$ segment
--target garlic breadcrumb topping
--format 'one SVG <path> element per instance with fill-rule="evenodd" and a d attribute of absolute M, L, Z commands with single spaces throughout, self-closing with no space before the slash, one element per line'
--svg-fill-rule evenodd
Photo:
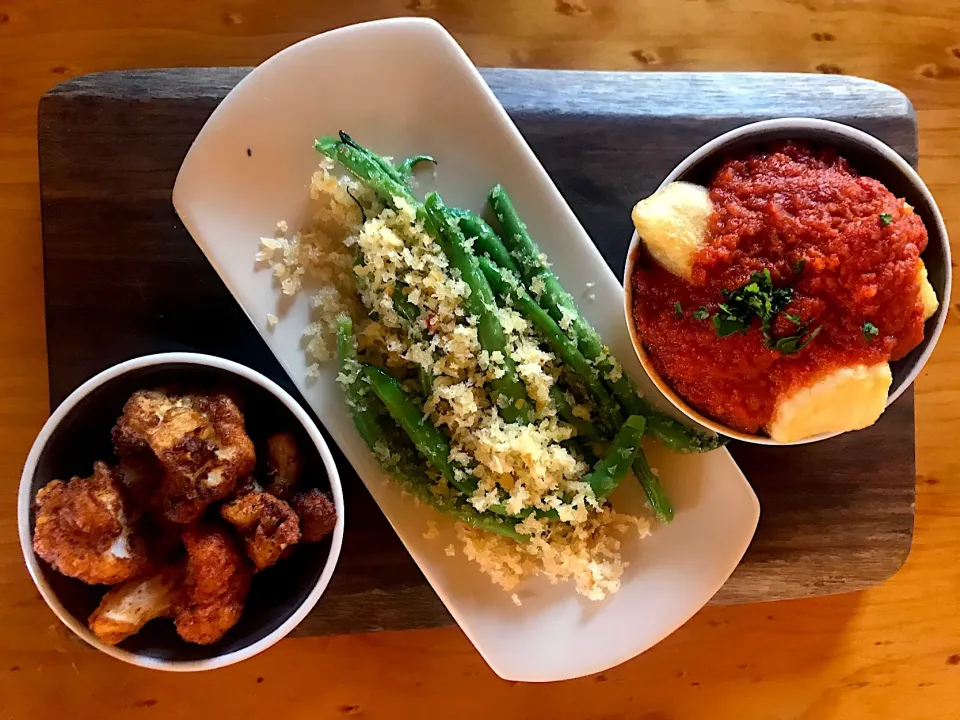
<path fill-rule="evenodd" d="M 291 237 L 282 225 L 274 237 L 262 238 L 257 261 L 270 268 L 281 293 L 291 297 L 302 293 L 310 297 L 311 321 L 303 332 L 303 348 L 309 363 L 308 376 L 318 375 L 319 365 L 336 357 L 336 316 L 346 311 L 355 321 L 358 350 L 365 360 L 411 376 L 424 369 L 432 376 L 431 393 L 424 400 L 424 414 L 451 439 L 451 459 L 475 477 L 478 489 L 468 501 L 480 512 L 498 504 L 512 514 L 531 513 L 516 528 L 531 539 L 527 545 L 459 523 L 457 533 L 465 555 L 505 590 L 512 590 L 523 577 L 544 573 L 552 582 L 569 579 L 587 598 L 600 599 L 618 589 L 624 565 L 619 556 L 621 534 L 634 528 L 644 535 L 650 531 L 645 520 L 619 514 L 597 501 L 589 484 L 580 481 L 589 469 L 566 445 L 576 431 L 559 417 L 549 394 L 561 367 L 523 316 L 511 307 L 497 308 L 509 355 L 535 407 L 531 423 L 506 423 L 486 386 L 503 374 L 504 355 L 481 350 L 476 318 L 468 313 L 464 301 L 471 291 L 408 203 L 396 197 L 392 208 L 382 206 L 369 191 L 349 178 L 336 178 L 331 161 L 325 160 L 311 180 L 311 220 Z M 574 416 L 590 421 L 591 407 L 572 401 Z M 537 519 L 531 511 L 555 511 L 557 519 Z M 429 540 L 440 535 L 432 520 L 423 536 Z M 544 292 L 543 280 L 535 279 L 530 290 L 537 296 Z M 565 312 L 559 326 L 569 330 L 574 317 Z M 355 379 L 339 374 L 338 381 L 348 385 Z M 444 550 L 449 557 L 456 554 L 452 544 Z"/>

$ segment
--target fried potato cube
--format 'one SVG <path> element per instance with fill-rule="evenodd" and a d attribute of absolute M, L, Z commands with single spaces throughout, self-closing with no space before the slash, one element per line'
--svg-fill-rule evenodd
<path fill-rule="evenodd" d="M 125 582 L 112 588 L 106 593 L 88 621 L 89 628 L 105 643 L 115 645 L 137 632 L 148 622 L 156 618 L 171 617 L 178 600 L 185 569 L 180 565 L 171 565 L 157 572 Z"/>
<path fill-rule="evenodd" d="M 251 582 L 252 568 L 227 529 L 220 525 L 208 524 L 184 531 L 182 538 L 187 555 L 186 574 L 180 604 L 175 608 L 174 615 L 177 632 L 183 640 L 204 645 L 214 643 L 239 621 Z"/>
<path fill-rule="evenodd" d="M 127 511 L 120 483 L 106 463 L 96 462 L 89 478 L 74 477 L 69 483 L 55 479 L 39 490 L 35 500 L 35 523 L 33 546 L 38 556 L 50 564 L 60 573 L 90 584 L 114 584 L 128 580 L 144 572 L 148 564 L 143 538 L 139 535 Z"/>
<path fill-rule="evenodd" d="M 301 535 L 298 516 L 286 502 L 270 494 L 262 492 L 247 494 L 223 505 L 220 510 L 221 517 L 236 527 L 243 539 L 247 555 L 251 560 L 258 571 L 270 567 L 279 560 L 284 550 L 296 544 L 300 539 Z"/>
<path fill-rule="evenodd" d="M 291 501 L 291 505 L 299 518 L 302 541 L 307 542 L 319 542 L 329 535 L 335 528 L 337 519 L 335 506 L 328 495 L 317 489 L 313 488 L 305 492 L 295 494 Z"/>

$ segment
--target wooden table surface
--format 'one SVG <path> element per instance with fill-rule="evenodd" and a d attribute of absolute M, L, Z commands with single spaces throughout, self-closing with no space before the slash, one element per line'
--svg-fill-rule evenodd
<path fill-rule="evenodd" d="M 535 0 L 500 2 L 453 0 L 285 0 L 139 0 L 135 2 L 40 0 L 0 0 L 0 231 L 6 259 L 0 269 L 0 466 L 6 489 L 0 497 L 0 718 L 72 718 L 221 717 L 321 718 L 544 717 L 676 719 L 954 718 L 960 709 L 960 411 L 960 303 L 953 305 L 940 346 L 917 383 L 917 510 L 913 550 L 903 569 L 884 585 L 859 593 L 810 600 L 706 609 L 656 648 L 616 669 L 582 680 L 540 687 L 499 681 L 457 628 L 288 640 L 239 666 L 200 675 L 160 674 L 123 665 L 81 645 L 43 604 L 22 565 L 17 537 L 15 499 L 21 464 L 47 413 L 36 135 L 37 102 L 46 89 L 68 77 L 104 69 L 254 64 L 303 37 L 348 23 L 401 14 L 429 15 L 443 21 L 478 65 L 623 70 L 769 70 L 855 74 L 888 83 L 906 92 L 916 106 L 920 128 L 920 170 L 940 204 L 951 232 L 960 237 L 960 3 L 935 0 L 856 2 L 849 0 Z"/>

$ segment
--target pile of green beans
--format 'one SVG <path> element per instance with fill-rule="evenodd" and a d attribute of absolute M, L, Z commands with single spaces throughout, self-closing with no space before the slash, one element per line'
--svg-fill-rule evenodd
<path fill-rule="evenodd" d="M 435 239 L 470 291 L 465 299 L 466 311 L 476 317 L 480 348 L 503 356 L 502 375 L 490 383 L 493 397 L 506 423 L 530 423 L 533 405 L 509 355 L 497 308 L 511 307 L 522 315 L 563 365 L 560 379 L 550 391 L 557 413 L 577 434 L 568 445 L 592 466 L 583 479 L 602 503 L 633 469 L 657 518 L 669 523 L 675 512 L 641 448 L 641 439 L 647 434 L 676 452 L 706 452 L 724 444 L 727 439 L 699 433 L 659 411 L 646 402 L 554 274 L 502 186 L 493 187 L 487 199 L 500 227 L 500 233 L 476 213 L 445 206 L 437 193 L 429 193 L 421 204 L 410 189 L 414 165 L 435 160 L 428 156 L 415 156 L 396 166 L 341 132 L 339 138 L 320 138 L 314 148 L 339 164 L 377 195 L 386 206 L 396 206 L 399 199 L 413 207 L 426 232 Z M 471 469 L 450 460 L 450 440 L 425 415 L 421 399 L 383 369 L 360 362 L 349 316 L 338 318 L 338 353 L 348 406 L 359 433 L 391 477 L 410 492 L 440 510 L 468 524 L 524 543 L 530 538 L 515 528 L 532 510 L 513 515 L 497 504 L 480 513 L 469 502 L 478 485 Z M 398 288 L 393 295 L 394 307 L 410 328 L 416 328 L 420 313 Z M 570 397 L 596 414 L 596 424 L 574 414 Z M 430 397 L 432 377 L 422 367 L 418 373 L 421 396 Z M 556 511 L 536 511 L 539 517 L 556 517 Z"/>

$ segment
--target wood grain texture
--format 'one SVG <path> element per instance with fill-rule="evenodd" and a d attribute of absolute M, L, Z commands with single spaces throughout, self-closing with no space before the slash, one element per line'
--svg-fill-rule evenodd
<path fill-rule="evenodd" d="M 243 74 L 243 69 L 183 69 L 125 73 L 101 73 L 74 79 L 53 89 L 39 104 L 39 143 L 48 349 L 52 407 L 98 370 L 138 354 L 184 349 L 229 357 L 268 374 L 296 394 L 296 389 L 177 220 L 169 194 L 183 155 L 216 103 Z M 622 269 L 632 228 L 628 210 L 637 199 L 652 192 L 666 174 L 696 146 L 729 129 L 757 119 L 804 114 L 848 121 L 884 139 L 913 162 L 916 158 L 916 129 L 912 106 L 901 93 L 883 85 L 840 77 L 767 74 L 614 73 L 493 69 L 482 72 L 587 229 L 615 273 Z M 885 580 L 900 567 L 910 549 L 914 491 L 912 395 L 900 402 L 871 430 L 792 450 L 741 445 L 731 448 L 761 499 L 761 525 L 745 559 L 713 602 L 752 602 L 858 590 Z M 351 516 L 337 573 L 323 600 L 297 629 L 297 634 L 326 634 L 445 625 L 451 620 L 343 457 L 339 458 Z M 880 442 L 886 447 L 882 463 L 871 451 Z"/>
<path fill-rule="evenodd" d="M 915 104 L 920 127 L 920 171 L 937 198 L 953 236 L 960 237 L 960 4 L 935 0 L 859 3 L 836 0 L 676 0 L 505 0 L 496 5 L 447 0 L 357 0 L 347 3 L 306 0 L 204 0 L 192 3 L 37 0 L 0 0 L 0 235 L 7 251 L 0 275 L 0 466 L 7 488 L 0 504 L 0 718 L 13 718 L 280 717 L 292 720 L 326 718 L 486 717 L 675 720 L 925 720 L 953 717 L 960 702 L 960 565 L 955 561 L 960 540 L 960 414 L 960 310 L 954 297 L 942 341 L 916 386 L 916 519 L 912 551 L 902 570 L 889 581 L 862 592 L 794 601 L 707 608 L 654 649 L 615 670 L 584 680 L 544 686 L 507 684 L 496 679 L 457 628 L 291 639 L 234 668 L 193 676 L 159 674 L 122 665 L 83 646 L 65 631 L 39 598 L 23 567 L 17 540 L 14 490 L 24 458 L 48 411 L 36 130 L 38 99 L 57 82 L 83 73 L 120 68 L 256 64 L 296 40 L 347 23 L 400 14 L 432 15 L 447 26 L 478 65 L 605 70 L 686 70 L 838 72 L 886 82 L 905 92 Z"/>

